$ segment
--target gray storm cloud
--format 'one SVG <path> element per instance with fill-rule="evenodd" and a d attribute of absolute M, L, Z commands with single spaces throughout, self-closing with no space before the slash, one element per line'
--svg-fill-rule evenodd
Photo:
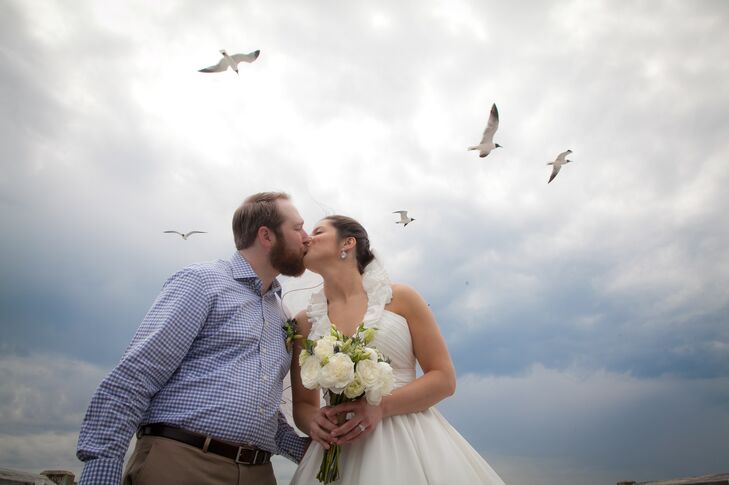
<path fill-rule="evenodd" d="M 724 189 L 729 181 L 727 21 L 726 3 L 538 2 L 515 4 L 463 1 L 369 5 L 225 2 L 203 8 L 194 2 L 107 4 L 80 2 L 72 10 L 52 2 L 5 2 L 0 5 L 0 215 L 4 228 L 0 288 L 3 364 L 13 372 L 3 379 L 0 419 L 7 446 L 0 450 L 0 465 L 34 469 L 33 454 L 68 464 L 69 451 L 55 459 L 47 443 L 70 443 L 95 382 L 116 362 L 167 275 L 190 262 L 228 257 L 233 250 L 229 217 L 245 195 L 260 190 L 290 191 L 309 228 L 328 211 L 352 215 L 365 224 L 393 279 L 413 285 L 431 303 L 460 375 L 459 393 L 442 406 L 487 456 L 494 455 L 517 484 L 531 481 L 531 470 L 542 467 L 552 483 L 581 483 L 590 472 L 610 480 L 624 471 L 649 480 L 663 468 L 681 475 L 712 470 L 715 454 L 694 452 L 702 446 L 664 447 L 661 436 L 680 432 L 725 454 L 728 448 L 716 438 L 727 430 L 708 423 L 726 421 L 726 395 L 715 389 L 729 373 L 729 223 Z M 647 465 L 635 465 L 637 449 L 620 449 L 616 431 L 651 417 L 649 410 L 668 400 L 676 401 L 654 418 L 665 435 L 646 434 L 640 441 Z M 243 52 L 261 48 L 261 58 L 241 71 L 208 78 L 195 72 L 222 48 Z M 500 149 L 482 161 L 465 150 L 480 137 L 493 101 L 500 110 Z M 59 407 L 39 404 L 61 391 L 43 372 L 60 358 L 62 371 L 83 381 Z M 549 186 L 547 161 L 569 147 L 575 161 Z M 206 237 L 187 241 L 164 237 L 163 229 L 205 229 Z M 482 401 L 492 403 L 482 428 L 463 418 Z M 404 209 L 417 220 L 404 229 L 395 225 L 392 211 Z M 561 442 L 552 457 L 543 452 L 557 431 Z M 583 413 L 573 402 L 593 394 L 598 396 Z M 578 414 L 580 427 L 550 428 Z M 585 446 L 595 434 L 608 436 L 603 446 Z"/>

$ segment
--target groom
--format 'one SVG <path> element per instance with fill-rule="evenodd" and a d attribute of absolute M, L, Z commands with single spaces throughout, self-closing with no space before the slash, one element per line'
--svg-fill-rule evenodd
<path fill-rule="evenodd" d="M 233 216 L 233 231 L 237 250 L 230 259 L 192 265 L 169 277 L 119 363 L 101 383 L 91 400 L 80 432 L 76 456 L 85 463 L 79 485 L 121 484 L 123 459 L 131 437 L 136 433 L 138 440 L 123 477 L 123 485 L 198 484 L 276 484 L 269 457 L 277 453 L 299 462 L 310 441 L 297 435 L 279 411 L 283 379 L 289 368 L 291 356 L 286 349 L 280 302 L 279 274 L 298 276 L 304 272 L 303 259 L 311 239 L 303 229 L 303 220 L 286 193 L 258 193 L 246 198 Z"/>

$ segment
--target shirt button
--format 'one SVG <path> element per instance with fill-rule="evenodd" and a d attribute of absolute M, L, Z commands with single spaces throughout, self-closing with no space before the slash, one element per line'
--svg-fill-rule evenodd
<path fill-rule="evenodd" d="M 264 409 L 263 407 L 259 407 L 259 412 L 262 416 L 264 413 Z"/>
<path fill-rule="evenodd" d="M 266 350 L 267 349 L 263 348 L 260 350 L 261 354 L 266 354 Z"/>
<path fill-rule="evenodd" d="M 263 375 L 262 378 L 263 381 L 267 381 L 267 379 L 268 379 L 266 375 Z"/>

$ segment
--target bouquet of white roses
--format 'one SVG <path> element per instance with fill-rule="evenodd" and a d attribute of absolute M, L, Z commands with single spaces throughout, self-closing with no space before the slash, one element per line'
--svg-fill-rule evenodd
<path fill-rule="evenodd" d="M 393 378 L 392 369 L 380 351 L 367 345 L 371 342 L 375 334 L 376 328 L 367 328 L 361 323 L 353 337 L 346 337 L 332 325 L 330 333 L 315 341 L 307 340 L 299 356 L 302 384 L 309 389 L 323 388 L 329 405 L 334 406 L 343 402 L 356 400 L 364 396 L 370 405 L 379 405 L 383 396 L 389 394 L 393 387 Z M 329 483 L 339 478 L 339 457 L 341 446 L 335 444 L 326 451 L 317 477 L 321 483 Z"/>

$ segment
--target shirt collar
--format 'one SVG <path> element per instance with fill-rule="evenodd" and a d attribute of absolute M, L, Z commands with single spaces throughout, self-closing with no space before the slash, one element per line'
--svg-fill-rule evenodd
<path fill-rule="evenodd" d="M 233 254 L 230 260 L 232 267 L 232 274 L 234 279 L 255 280 L 260 289 L 260 279 L 246 259 L 237 251 L 233 253 Z M 277 278 L 273 279 L 270 290 L 281 296 L 281 286 Z"/>

